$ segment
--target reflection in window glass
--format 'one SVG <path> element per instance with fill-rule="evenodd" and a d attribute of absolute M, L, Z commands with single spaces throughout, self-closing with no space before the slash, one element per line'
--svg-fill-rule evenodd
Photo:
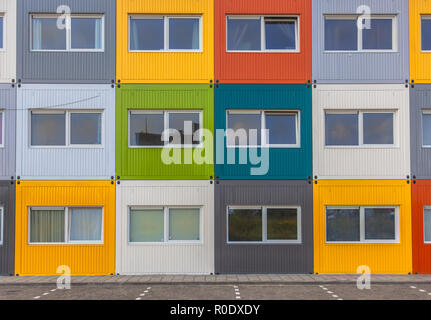
<path fill-rule="evenodd" d="M 3 112 L 0 112 L 0 145 L 3 145 Z"/>
<path fill-rule="evenodd" d="M 228 50 L 261 50 L 261 19 L 235 19 L 227 18 L 227 43 Z"/>
<path fill-rule="evenodd" d="M 130 210 L 129 227 L 129 242 L 164 242 L 164 214 L 163 209 L 134 209 Z"/>
<path fill-rule="evenodd" d="M 133 112 L 130 116 L 130 145 L 135 146 L 161 146 L 165 144 L 162 140 L 162 133 L 164 129 L 164 118 L 163 113 L 158 114 L 154 113 L 139 113 L 133 114 Z"/>
<path fill-rule="evenodd" d="M 193 143 L 191 144 L 200 144 L 200 140 L 193 140 L 193 133 L 200 129 L 200 113 L 169 113 L 169 128 L 177 130 L 181 136 L 181 145 Z M 191 136 L 185 134 L 186 122 L 191 122 Z M 171 135 L 170 139 L 170 143 L 176 144 L 176 141 L 172 140 L 174 139 Z"/>
<path fill-rule="evenodd" d="M 31 116 L 31 146 L 65 146 L 65 113 L 56 114 L 32 113 Z"/>
<path fill-rule="evenodd" d="M 164 50 L 164 19 L 146 19 L 130 18 L 130 50 Z"/>
<path fill-rule="evenodd" d="M 69 241 L 102 241 L 102 208 L 69 208 L 69 226 L 70 230 L 69 235 Z"/>
<path fill-rule="evenodd" d="M 199 19 L 183 18 L 169 18 L 169 49 L 182 49 L 199 50 Z"/>
<path fill-rule="evenodd" d="M 358 121 L 358 114 L 340 114 L 326 113 L 325 118 L 325 144 L 328 146 L 356 146 L 359 144 Z"/>
<path fill-rule="evenodd" d="M 430 114 L 426 113 L 423 113 L 422 116 L 422 123 L 423 141 L 423 145 L 426 146 L 431 146 L 431 112 Z"/>
<path fill-rule="evenodd" d="M 427 16 L 429 17 L 422 17 L 421 20 L 421 48 L 423 51 L 427 51 L 431 50 L 431 17 Z"/>
<path fill-rule="evenodd" d="M 262 209 L 235 209 L 229 208 L 228 213 L 228 240 L 233 242 L 236 241 L 262 241 Z"/>
<path fill-rule="evenodd" d="M 393 144 L 394 140 L 393 133 L 394 135 L 393 124 L 393 113 L 363 113 L 363 131 L 364 135 L 363 140 L 364 144 Z"/>
<path fill-rule="evenodd" d="M 86 145 L 101 144 L 101 113 L 72 113 L 70 117 L 71 125 L 71 144 Z"/>
<path fill-rule="evenodd" d="M 424 211 L 424 241 L 427 242 L 431 242 L 431 209 L 429 208 L 425 208 Z"/>
<path fill-rule="evenodd" d="M 200 209 L 196 208 L 196 209 L 183 208 L 175 209 L 171 208 L 169 211 L 169 240 L 174 241 L 184 241 L 188 240 L 192 241 L 196 241 L 200 240 Z"/>
<path fill-rule="evenodd" d="M 66 28 L 62 29 L 58 29 L 57 24 L 57 17 L 53 18 L 32 18 L 33 46 L 33 50 L 66 50 Z"/>
<path fill-rule="evenodd" d="M 266 49 L 281 50 L 285 50 L 289 49 L 293 50 L 296 49 L 296 37 L 295 22 L 280 18 L 265 18 L 265 33 Z"/>
<path fill-rule="evenodd" d="M 363 43 L 362 45 L 365 50 L 392 50 L 392 19 L 371 19 L 371 24 L 369 29 L 364 28 L 362 31 Z"/>
<path fill-rule="evenodd" d="M 358 36 L 357 19 L 331 19 L 325 18 L 325 50 L 344 51 L 352 51 L 358 49 L 358 44 L 357 42 Z"/>
<path fill-rule="evenodd" d="M 276 208 L 267 208 L 267 240 L 298 240 L 298 230 L 297 209 L 287 208 L 280 209 Z"/>
<path fill-rule="evenodd" d="M 3 41 L 4 25 L 3 27 L 4 19 L 1 15 L 0 17 L 0 49 L 3 49 L 4 48 Z"/>
<path fill-rule="evenodd" d="M 266 127 L 269 131 L 269 144 L 297 144 L 297 114 L 288 113 L 266 112 L 265 115 L 265 121 Z"/>
<path fill-rule="evenodd" d="M 395 240 L 395 208 L 365 208 L 365 240 Z"/>
<path fill-rule="evenodd" d="M 65 210 L 31 210 L 30 219 L 30 243 L 60 243 L 65 242 Z"/>
<path fill-rule="evenodd" d="M 102 49 L 102 19 L 98 18 L 71 18 L 71 45 L 72 49 Z"/>
<path fill-rule="evenodd" d="M 233 135 L 228 135 L 227 139 L 230 146 L 239 145 L 261 145 L 261 128 L 262 130 L 261 121 L 261 113 L 249 114 L 244 114 L 228 113 L 228 129 L 231 129 L 235 131 L 243 129 L 245 130 L 246 138 L 243 143 L 240 137 L 241 132 L 237 132 L 237 138 Z M 257 141 L 252 141 L 253 137 L 256 139 L 257 136 Z M 254 133 L 250 131 L 250 130 L 254 130 Z"/>
<path fill-rule="evenodd" d="M 326 209 L 326 240 L 331 242 L 344 241 L 360 241 L 360 209 Z"/>

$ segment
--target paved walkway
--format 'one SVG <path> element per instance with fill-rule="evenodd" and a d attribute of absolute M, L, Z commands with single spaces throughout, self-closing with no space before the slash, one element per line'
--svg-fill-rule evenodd
<path fill-rule="evenodd" d="M 71 283 L 76 284 L 142 284 L 146 283 L 157 284 L 256 284 L 330 284 L 355 283 L 359 275 L 312 275 L 308 274 L 300 275 L 293 275 L 195 275 L 140 275 L 129 276 L 125 275 L 117 276 L 72 276 Z M 371 282 L 375 284 L 380 284 L 391 283 L 395 284 L 400 283 L 410 283 L 414 284 L 423 283 L 431 284 L 431 275 L 371 275 Z M 10 285 L 15 284 L 19 285 L 32 284 L 51 284 L 56 283 L 58 276 L 0 276 L 0 285 Z"/>

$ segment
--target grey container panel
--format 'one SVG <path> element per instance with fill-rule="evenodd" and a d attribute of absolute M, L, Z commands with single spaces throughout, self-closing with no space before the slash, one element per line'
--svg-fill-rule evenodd
<path fill-rule="evenodd" d="M 11 88 L 13 86 L 4 84 L 5 85 L 0 85 L 0 110 L 3 110 L 5 119 L 3 123 L 5 127 L 4 130 L 4 142 L 3 147 L 0 147 L 0 180 L 10 180 L 15 174 L 15 166 L 16 124 L 16 88 Z"/>
<path fill-rule="evenodd" d="M 422 84 L 418 85 L 414 85 L 410 90 L 410 110 L 411 114 L 410 118 L 411 124 L 410 128 L 411 132 L 411 171 L 413 177 L 417 179 L 431 179 L 431 148 L 423 147 L 422 118 L 422 112 L 427 111 L 431 112 L 431 84 Z"/>
<path fill-rule="evenodd" d="M 307 181 L 260 181 L 252 180 L 246 181 L 232 180 L 230 181 L 220 181 L 215 184 L 215 272 L 221 274 L 250 273 L 272 273 L 276 274 L 287 273 L 313 273 L 313 186 Z M 301 212 L 302 244 L 227 244 L 227 206 L 277 206 L 301 206 Z"/>
<path fill-rule="evenodd" d="M 399 83 L 405 83 L 409 78 L 409 9 L 408 0 L 313 0 L 312 5 L 312 60 L 313 78 L 317 83 L 338 84 L 349 84 L 353 83 L 362 84 L 384 83 L 388 84 Z M 370 7 L 372 14 L 377 14 L 397 15 L 397 52 L 383 53 L 385 52 L 362 52 L 346 53 L 324 52 L 324 14 L 356 14 L 357 8 L 364 5 Z"/>
<path fill-rule="evenodd" d="M 15 185 L 10 181 L 0 181 L 0 207 L 4 207 L 3 243 L 0 247 L 0 275 L 10 275 L 14 274 L 14 259 L 15 237 Z"/>
<path fill-rule="evenodd" d="M 116 64 L 116 0 L 46 0 L 42 1 L 26 0 L 18 0 L 18 13 L 17 32 L 18 36 L 17 49 L 17 78 L 24 83 L 110 83 L 115 80 Z M 37 52 L 31 51 L 30 14 L 45 13 L 56 13 L 58 7 L 64 5 L 69 6 L 72 14 L 104 14 L 104 52 Z"/>

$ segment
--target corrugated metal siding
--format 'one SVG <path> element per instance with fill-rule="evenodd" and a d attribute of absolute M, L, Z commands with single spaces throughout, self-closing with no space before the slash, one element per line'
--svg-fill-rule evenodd
<path fill-rule="evenodd" d="M 317 89 L 313 89 L 313 127 L 314 131 L 313 154 L 314 175 L 321 179 L 406 179 L 410 174 L 410 143 L 409 104 L 409 89 L 402 85 L 317 85 Z M 324 122 L 325 110 L 396 110 L 394 134 L 397 147 L 384 148 L 368 147 L 325 147 L 325 131 Z"/>
<path fill-rule="evenodd" d="M 0 0 L 0 14 L 3 14 L 4 20 L 4 35 L 3 42 L 4 50 L 0 50 L 0 83 L 10 83 L 14 80 L 16 80 L 16 73 L 17 71 L 16 60 L 17 50 L 16 52 L 17 26 L 17 18 L 16 20 L 17 12 L 17 0 Z"/>
<path fill-rule="evenodd" d="M 213 132 L 214 118 L 214 90 L 208 85 L 196 85 L 178 84 L 176 85 L 122 85 L 117 90 L 117 147 L 116 174 L 123 180 L 202 180 L 209 179 L 214 176 L 214 164 L 208 164 L 163 164 L 161 155 L 162 148 L 128 148 L 128 111 L 138 109 L 169 110 L 203 110 L 203 128 Z"/>
<path fill-rule="evenodd" d="M 122 83 L 208 83 L 214 79 L 214 1 L 202 0 L 160 0 L 156 1 L 140 0 L 129 1 L 117 0 L 117 78 Z M 203 45 L 202 52 L 128 52 L 128 14 L 183 15 L 202 15 Z"/>
<path fill-rule="evenodd" d="M 13 182 L 5 181 L 0 181 L 0 206 L 4 208 L 3 219 L 3 243 L 0 247 L 0 275 L 14 275 L 14 262 L 15 234 L 15 186 Z"/>
<path fill-rule="evenodd" d="M 21 179 L 34 180 L 42 179 L 73 180 L 87 179 L 92 180 L 109 180 L 115 174 L 115 89 L 108 85 L 30 85 L 23 85 L 17 89 L 17 104 L 19 111 L 17 121 L 17 174 Z M 103 147 L 89 148 L 41 148 L 30 148 L 30 109 L 77 110 L 103 110 L 103 124 L 102 135 Z"/>
<path fill-rule="evenodd" d="M 245 179 L 307 179 L 311 177 L 312 171 L 312 120 L 311 111 L 312 107 L 311 100 L 312 95 L 311 90 L 308 85 L 221 85 L 215 89 L 215 129 L 221 129 L 226 130 L 226 110 L 230 109 L 247 110 L 259 109 L 278 110 L 300 110 L 301 127 L 301 148 L 271 148 L 269 151 L 269 170 L 267 174 L 259 176 L 255 175 L 251 176 L 250 170 L 254 167 L 260 167 L 249 163 L 245 164 L 227 164 L 227 148 L 224 148 L 224 164 L 215 164 L 215 175 L 221 179 L 232 179 L 236 180 Z M 236 158 L 238 163 L 238 150 L 236 150 Z M 217 158 L 217 147 L 216 149 L 216 160 Z M 216 145 L 221 142 L 216 141 Z"/>
<path fill-rule="evenodd" d="M 218 181 L 215 186 L 215 269 L 216 273 L 309 273 L 313 273 L 313 210 L 312 206 L 313 188 L 311 184 L 306 181 L 251 181 Z M 301 207 L 302 244 L 227 244 L 227 225 L 226 211 L 228 206 L 242 206 L 283 206 L 292 205 Z"/>
<path fill-rule="evenodd" d="M 113 274 L 115 266 L 115 185 L 108 181 L 21 181 L 16 188 L 16 214 L 15 273 L 21 275 L 55 275 L 58 266 L 63 265 L 69 266 L 73 275 L 99 275 Z M 76 244 L 58 245 L 28 245 L 28 209 L 33 206 L 100 206 L 104 208 L 103 217 L 103 227 L 104 243 L 96 245 L 87 244 L 83 245 Z"/>
<path fill-rule="evenodd" d="M 0 110 L 3 110 L 5 119 L 3 123 L 5 127 L 4 130 L 4 147 L 0 149 L 0 180 L 9 180 L 15 176 L 15 161 L 16 133 L 16 88 L 14 88 L 10 85 L 4 85 L 0 84 Z"/>
<path fill-rule="evenodd" d="M 110 83 L 115 80 L 116 48 L 116 0 L 49 0 L 39 1 L 29 0 L 18 0 L 18 40 L 17 48 L 18 52 L 17 77 L 24 83 Z M 29 15 L 36 13 L 56 13 L 57 8 L 62 5 L 66 5 L 70 7 L 72 14 L 89 14 L 91 13 L 104 15 L 104 27 L 105 45 L 104 52 L 32 52 L 30 47 L 31 43 L 30 36 L 30 20 Z"/>
<path fill-rule="evenodd" d="M 148 181 L 144 182 L 123 181 L 117 186 L 116 261 L 116 272 L 120 274 L 182 274 L 186 273 L 195 274 L 207 274 L 214 273 L 214 233 L 213 229 L 214 213 L 214 185 L 208 181 Z M 128 245 L 128 211 L 133 206 L 199 206 L 203 209 L 201 213 L 202 225 L 202 244 L 172 244 L 166 243 L 142 245 L 136 244 Z"/>
<path fill-rule="evenodd" d="M 422 147 L 423 143 L 423 138 L 422 111 L 431 111 L 431 85 L 420 84 L 422 85 L 414 85 L 410 90 L 410 104 L 411 142 L 411 171 L 414 179 L 431 179 L 431 149 Z"/>
<path fill-rule="evenodd" d="M 431 180 L 421 181 L 415 181 L 412 187 L 412 230 L 413 252 L 413 273 L 430 274 L 431 272 L 431 244 L 424 242 L 424 206 L 431 206 Z"/>
<path fill-rule="evenodd" d="M 408 0 L 313 0 L 312 4 L 313 56 L 313 79 L 320 83 L 405 83 L 409 78 L 409 43 Z M 372 14 L 380 14 L 397 15 L 398 32 L 397 35 L 398 51 L 391 53 L 370 52 L 348 53 L 324 52 L 324 14 L 356 14 L 357 8 L 363 5 L 370 6 Z"/>
<path fill-rule="evenodd" d="M 364 265 L 369 266 L 372 274 L 406 274 L 412 272 L 412 242 L 411 219 L 411 185 L 404 181 L 375 180 L 371 181 L 320 181 L 314 185 L 314 260 L 315 272 L 321 274 L 356 274 L 359 266 Z M 399 205 L 399 226 L 400 244 L 328 244 L 324 241 L 326 237 L 325 206 L 333 206 L 386 205 Z"/>
<path fill-rule="evenodd" d="M 215 79 L 220 81 L 220 83 L 290 83 L 307 83 L 311 78 L 311 0 L 267 0 L 263 1 L 257 0 L 239 0 L 235 1 L 227 0 L 219 0 L 215 2 L 215 40 L 216 44 L 215 65 Z M 241 53 L 237 52 L 233 53 L 226 52 L 226 15 L 255 15 L 257 14 L 262 15 L 299 15 L 299 26 L 300 30 L 299 39 L 300 53 Z"/>

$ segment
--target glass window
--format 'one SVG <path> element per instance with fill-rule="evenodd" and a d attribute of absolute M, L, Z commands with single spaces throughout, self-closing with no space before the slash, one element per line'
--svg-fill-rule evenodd
<path fill-rule="evenodd" d="M 240 136 L 240 132 L 237 132 L 237 135 L 228 135 L 227 139 L 229 146 L 242 145 L 261 145 L 261 132 L 262 128 L 261 123 L 261 113 L 253 113 L 249 114 L 243 113 L 234 113 L 228 112 L 228 129 L 232 129 L 234 131 L 241 130 L 241 129 L 245 130 L 246 135 L 247 139 L 243 142 Z M 257 141 L 252 141 L 254 136 L 255 140 L 257 136 Z"/>
<path fill-rule="evenodd" d="M 71 49 L 102 49 L 102 18 L 71 18 Z"/>
<path fill-rule="evenodd" d="M 264 18 L 265 26 L 265 45 L 266 49 L 277 50 L 296 50 L 296 24 L 295 20 L 290 19 L 286 18 Z"/>
<path fill-rule="evenodd" d="M 69 226 L 70 230 L 69 235 L 69 241 L 102 241 L 102 208 L 71 208 L 69 211 Z"/>
<path fill-rule="evenodd" d="M 0 111 L 0 145 L 1 147 L 4 143 L 3 142 L 3 126 L 4 128 L 3 123 L 3 112 Z"/>
<path fill-rule="evenodd" d="M 57 17 L 50 18 L 33 18 L 32 31 L 33 29 L 33 50 L 66 50 L 66 28 L 60 30 L 57 26 Z"/>
<path fill-rule="evenodd" d="M 236 209 L 228 208 L 228 240 L 233 242 L 238 241 L 262 241 L 262 209 Z"/>
<path fill-rule="evenodd" d="M 358 36 L 357 19 L 335 19 L 325 18 L 325 50 L 338 51 L 351 51 L 358 50 L 358 45 L 357 40 Z"/>
<path fill-rule="evenodd" d="M 426 207 L 425 209 L 424 207 L 424 241 L 427 242 L 431 242 L 431 209 L 430 207 Z"/>
<path fill-rule="evenodd" d="M 267 208 L 267 240 L 298 240 L 298 213 L 296 208 L 285 208 L 281 209 L 275 208 Z"/>
<path fill-rule="evenodd" d="M 360 241 L 360 218 L 359 209 L 326 209 L 326 237 L 327 241 L 347 241 L 345 242 L 354 241 Z"/>
<path fill-rule="evenodd" d="M 237 19 L 227 18 L 227 43 L 228 50 L 261 50 L 261 19 Z"/>
<path fill-rule="evenodd" d="M 170 208 L 169 211 L 169 240 L 174 241 L 196 241 L 200 240 L 200 209 L 196 208 L 195 209 L 185 208 L 176 209 Z"/>
<path fill-rule="evenodd" d="M 393 113 L 363 113 L 363 144 L 384 144 L 389 145 L 394 143 L 394 134 L 393 117 Z"/>
<path fill-rule="evenodd" d="M 180 49 L 197 50 L 199 49 L 200 36 L 199 33 L 199 19 L 197 18 L 193 19 L 189 18 L 169 18 L 169 49 L 182 50 Z"/>
<path fill-rule="evenodd" d="M 424 16 L 422 17 L 421 18 L 421 47 L 422 51 L 430 51 L 431 49 L 431 16 Z"/>
<path fill-rule="evenodd" d="M 362 31 L 362 39 L 363 43 L 362 45 L 363 49 L 368 50 L 392 50 L 392 29 L 393 19 L 377 19 L 373 18 L 375 19 L 371 19 L 370 28 L 368 29 L 364 28 Z"/>
<path fill-rule="evenodd" d="M 3 243 L 3 233 L 4 217 L 4 210 L 1 206 L 0 208 L 0 245 L 4 244 Z"/>
<path fill-rule="evenodd" d="M 169 129 L 175 129 L 180 133 L 181 137 L 181 145 L 200 144 L 200 140 L 193 140 L 193 133 L 200 129 L 200 113 L 174 113 L 169 113 Z M 189 121 L 191 124 L 191 135 L 186 135 L 186 126 L 189 126 Z M 170 137 L 170 143 L 176 143 L 173 141 L 173 137 Z"/>
<path fill-rule="evenodd" d="M 0 16 L 0 49 L 3 49 L 4 47 L 3 43 L 4 27 L 4 20 L 3 16 Z"/>
<path fill-rule="evenodd" d="M 129 232 L 129 242 L 164 242 L 164 213 L 163 209 L 130 209 Z"/>
<path fill-rule="evenodd" d="M 422 124 L 423 142 L 423 146 L 431 146 L 431 113 L 422 113 Z"/>
<path fill-rule="evenodd" d="M 31 113 L 31 146 L 64 146 L 66 143 L 66 137 L 65 139 L 66 132 L 65 128 L 66 124 L 66 117 L 65 113 L 52 114 L 44 113 Z"/>
<path fill-rule="evenodd" d="M 298 113 L 268 112 L 265 112 L 265 128 L 269 130 L 268 144 L 273 145 L 293 145 L 297 144 L 297 119 Z"/>
<path fill-rule="evenodd" d="M 365 240 L 395 240 L 395 208 L 365 208 Z"/>
<path fill-rule="evenodd" d="M 30 220 L 30 243 L 61 243 L 65 242 L 65 209 L 57 210 L 35 210 L 31 209 Z"/>
<path fill-rule="evenodd" d="M 101 145 L 101 117 L 102 117 L 100 113 L 71 113 L 71 144 L 82 145 Z"/>
<path fill-rule="evenodd" d="M 354 113 L 350 114 L 344 114 L 326 113 L 325 118 L 325 144 L 328 146 L 355 146 L 359 144 L 358 121 L 358 114 Z"/>
<path fill-rule="evenodd" d="M 164 50 L 164 20 L 161 18 L 148 19 L 138 18 L 130 18 L 130 50 Z"/>
<path fill-rule="evenodd" d="M 130 146 L 163 146 L 165 141 L 162 141 L 162 133 L 164 129 L 164 117 L 163 113 L 130 113 Z"/>

